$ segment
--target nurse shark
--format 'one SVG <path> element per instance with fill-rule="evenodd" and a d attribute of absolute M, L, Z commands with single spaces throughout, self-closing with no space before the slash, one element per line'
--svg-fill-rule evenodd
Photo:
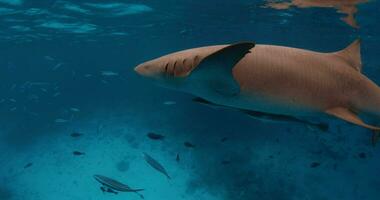
<path fill-rule="evenodd" d="M 366 123 L 360 118 L 365 117 L 380 118 L 380 88 L 373 82 L 361 73 L 362 67 L 360 49 L 360 40 L 356 40 L 346 48 L 337 52 L 325 53 L 302 49 L 282 46 L 256 44 L 252 42 L 242 42 L 233 44 L 209 46 L 185 50 L 166 55 L 141 64 L 135 67 L 135 71 L 142 76 L 150 79 L 164 87 L 192 94 L 216 105 L 246 111 L 252 111 L 267 114 L 264 116 L 289 116 L 289 119 L 305 119 L 309 117 L 317 118 L 331 116 L 362 127 L 371 130 L 373 134 L 372 141 L 374 145 L 379 135 L 380 127 Z"/>
<path fill-rule="evenodd" d="M 339 13 L 343 13 L 347 16 L 340 18 L 349 25 L 355 28 L 359 27 L 355 19 L 355 15 L 358 11 L 357 6 L 359 4 L 366 3 L 370 0 L 301 0 L 281 1 L 267 0 L 267 3 L 265 7 L 268 7 L 281 10 L 284 9 L 288 9 L 293 6 L 295 7 L 302 8 L 310 8 L 314 7 L 327 8 L 335 8 Z"/>

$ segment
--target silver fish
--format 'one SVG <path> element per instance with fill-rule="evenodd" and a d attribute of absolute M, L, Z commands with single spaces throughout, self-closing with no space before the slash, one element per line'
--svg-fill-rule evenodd
<path fill-rule="evenodd" d="M 75 112 L 80 112 L 80 109 L 73 107 L 72 108 L 71 106 L 70 111 Z"/>
<path fill-rule="evenodd" d="M 151 156 L 144 152 L 143 154 L 144 156 L 145 161 L 152 167 L 163 174 L 169 179 L 171 179 L 171 178 L 168 174 L 165 168 L 157 161 L 151 157 Z"/>
<path fill-rule="evenodd" d="M 139 193 L 139 191 L 143 191 L 145 189 L 133 189 L 131 188 L 127 185 L 119 182 L 115 180 L 105 176 L 101 175 L 94 175 L 93 177 L 100 183 L 104 186 L 113 190 L 121 192 L 133 192 L 137 194 L 143 199 L 144 199 L 144 197 L 143 195 Z"/>
<path fill-rule="evenodd" d="M 68 122 L 68 120 L 60 118 L 56 119 L 55 118 L 55 123 L 64 123 Z"/>
<path fill-rule="evenodd" d="M 54 71 L 61 67 L 61 65 L 62 67 L 64 63 L 59 63 L 55 65 L 52 69 Z"/>
<path fill-rule="evenodd" d="M 168 106 L 173 105 L 177 104 L 176 103 L 175 101 L 167 101 L 163 102 L 163 104 Z"/>
<path fill-rule="evenodd" d="M 111 71 L 101 71 L 101 75 L 106 76 L 118 76 L 119 74 L 115 72 Z"/>

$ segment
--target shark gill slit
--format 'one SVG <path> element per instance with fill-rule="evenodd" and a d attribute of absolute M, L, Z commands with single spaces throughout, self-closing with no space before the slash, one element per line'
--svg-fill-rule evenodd
<path fill-rule="evenodd" d="M 198 63 L 199 57 L 200 56 L 196 55 L 193 60 L 193 66 L 190 66 L 189 72 L 194 69 L 197 65 Z"/>
<path fill-rule="evenodd" d="M 173 65 L 173 68 L 171 74 L 172 76 L 176 76 L 176 70 L 175 72 L 177 61 L 178 60 L 176 60 Z"/>
<path fill-rule="evenodd" d="M 168 67 L 169 63 L 166 63 L 165 68 L 165 74 L 169 73 L 168 72 Z"/>

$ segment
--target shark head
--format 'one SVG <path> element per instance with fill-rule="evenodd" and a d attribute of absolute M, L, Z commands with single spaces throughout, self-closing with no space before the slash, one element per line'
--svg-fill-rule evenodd
<path fill-rule="evenodd" d="M 193 56 L 189 55 L 188 56 L 189 52 L 185 53 L 179 52 L 157 58 L 143 63 L 136 66 L 134 70 L 140 75 L 144 77 L 149 78 L 156 80 L 172 79 L 177 78 L 186 77 L 195 67 L 199 62 L 199 56 Z"/>
<path fill-rule="evenodd" d="M 135 67 L 135 71 L 140 75 L 155 81 L 159 85 L 167 88 L 179 90 L 198 95 L 211 92 L 209 90 L 225 93 L 236 93 L 238 87 L 233 77 L 232 69 L 250 50 L 250 49 L 254 47 L 254 43 L 248 42 L 244 42 L 230 45 L 220 45 L 203 47 L 185 50 L 166 55 L 143 63 Z"/>
<path fill-rule="evenodd" d="M 176 52 L 142 63 L 135 67 L 135 71 L 140 75 L 146 77 L 155 79 L 170 78 L 176 78 L 185 77 L 189 75 L 191 71 L 195 69 L 204 58 L 217 51 L 223 48 L 228 45 L 218 45 L 214 46 L 211 46 L 195 48 Z"/>
<path fill-rule="evenodd" d="M 202 60 L 209 55 L 218 50 L 222 48 L 225 45 L 217 45 L 219 46 L 203 47 L 185 50 L 173 53 L 160 57 L 148 61 L 138 65 L 134 68 L 135 72 L 140 75 L 148 79 L 153 80 L 157 84 L 169 88 L 177 88 L 181 86 L 184 81 L 197 67 Z"/>

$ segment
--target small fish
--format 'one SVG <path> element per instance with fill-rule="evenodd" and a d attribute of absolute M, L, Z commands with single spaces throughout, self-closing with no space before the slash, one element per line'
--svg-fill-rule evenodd
<path fill-rule="evenodd" d="M 88 78 L 94 76 L 91 74 L 85 74 L 84 77 Z"/>
<path fill-rule="evenodd" d="M 189 142 L 184 142 L 184 146 L 190 148 L 194 148 L 197 147 L 193 144 Z"/>
<path fill-rule="evenodd" d="M 230 164 L 232 162 L 228 160 L 223 160 L 221 163 L 221 164 L 226 165 Z"/>
<path fill-rule="evenodd" d="M 367 153 L 362 152 L 358 154 L 359 158 L 364 159 L 367 157 L 366 154 Z"/>
<path fill-rule="evenodd" d="M 40 101 L 39 100 L 39 96 L 35 94 L 32 94 L 28 96 L 28 100 L 36 102 Z"/>
<path fill-rule="evenodd" d="M 50 56 L 44 56 L 45 59 L 50 61 L 54 61 L 55 59 Z"/>
<path fill-rule="evenodd" d="M 14 107 L 9 110 L 12 112 L 17 110 L 17 107 Z"/>
<path fill-rule="evenodd" d="M 85 153 L 84 152 L 74 151 L 73 150 L 73 155 L 78 156 L 85 155 Z"/>
<path fill-rule="evenodd" d="M 14 90 L 17 86 L 17 84 L 13 84 L 10 89 L 10 90 Z"/>
<path fill-rule="evenodd" d="M 179 162 L 180 160 L 180 156 L 177 152 L 176 159 L 176 161 Z"/>
<path fill-rule="evenodd" d="M 64 123 L 68 122 L 68 120 L 59 118 L 55 120 L 55 123 Z"/>
<path fill-rule="evenodd" d="M 79 112 L 81 111 L 77 108 L 72 107 L 71 106 L 70 111 L 75 112 Z"/>
<path fill-rule="evenodd" d="M 109 189 L 121 192 L 133 192 L 140 196 L 143 200 L 144 198 L 144 196 L 138 192 L 145 190 L 143 189 L 133 189 L 131 188 L 127 185 L 115 180 L 105 176 L 99 175 L 94 175 L 95 180 L 96 180 L 103 185 L 104 187 L 101 187 L 101 190 L 104 192 L 110 192 Z"/>
<path fill-rule="evenodd" d="M 53 97 L 56 97 L 62 94 L 59 92 L 57 92 L 53 94 Z"/>
<path fill-rule="evenodd" d="M 70 134 L 70 136 L 75 138 L 80 137 L 83 135 L 82 133 L 74 132 Z"/>
<path fill-rule="evenodd" d="M 147 153 L 143 153 L 145 161 L 153 168 L 165 175 L 168 179 L 172 179 L 171 178 L 168 174 L 166 170 L 159 162 L 154 159 L 149 155 Z"/>
<path fill-rule="evenodd" d="M 223 137 L 221 140 L 221 142 L 225 142 L 229 139 L 227 137 Z"/>
<path fill-rule="evenodd" d="M 51 84 L 47 82 L 26 82 L 25 85 L 29 85 L 29 87 L 34 86 L 46 86 Z"/>
<path fill-rule="evenodd" d="M 115 72 L 109 71 L 101 71 L 101 75 L 106 76 L 118 76 L 119 74 Z"/>
<path fill-rule="evenodd" d="M 163 104 L 168 106 L 173 105 L 177 104 L 176 103 L 175 101 L 165 101 Z"/>
<path fill-rule="evenodd" d="M 0 102 L 1 103 L 5 102 L 5 99 L 1 99 Z"/>
<path fill-rule="evenodd" d="M 40 115 L 37 113 L 33 112 L 29 112 L 27 113 L 34 117 L 38 117 Z"/>
<path fill-rule="evenodd" d="M 15 99 L 11 98 L 8 100 L 15 103 L 17 101 Z"/>
<path fill-rule="evenodd" d="M 185 34 L 189 31 L 185 29 L 184 29 L 180 31 L 181 36 L 183 34 Z"/>
<path fill-rule="evenodd" d="M 257 119 L 261 121 L 276 122 L 294 122 L 302 124 L 304 124 L 309 128 L 313 130 L 319 130 L 323 132 L 327 132 L 329 129 L 329 125 L 325 123 L 317 123 L 299 119 L 295 117 L 285 115 L 277 114 L 273 114 L 262 112 L 248 110 L 240 109 L 236 109 L 228 106 L 220 105 L 211 102 L 202 98 L 197 97 L 193 99 L 193 101 L 201 104 L 206 105 L 215 109 L 221 108 L 225 108 L 239 111 L 245 114 L 246 114 L 252 118 Z"/>
<path fill-rule="evenodd" d="M 321 164 L 318 162 L 314 162 L 312 163 L 311 163 L 310 167 L 313 168 L 319 167 Z"/>
<path fill-rule="evenodd" d="M 165 138 L 166 137 L 160 134 L 152 133 L 154 132 L 149 132 L 147 135 L 150 139 L 155 140 L 161 140 Z"/>
<path fill-rule="evenodd" d="M 63 64 L 64 63 L 59 63 L 55 65 L 52 69 L 54 71 L 61 67 Z"/>
<path fill-rule="evenodd" d="M 24 167 L 24 169 L 31 167 L 33 164 L 34 163 L 27 163 Z"/>

